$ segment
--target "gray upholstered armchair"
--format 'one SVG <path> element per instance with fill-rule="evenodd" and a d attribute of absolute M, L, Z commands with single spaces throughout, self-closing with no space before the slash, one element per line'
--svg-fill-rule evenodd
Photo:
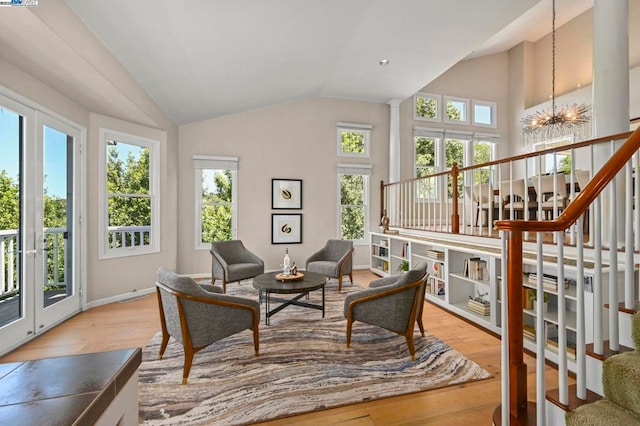
<path fill-rule="evenodd" d="M 353 284 L 352 271 L 352 255 L 354 250 L 352 241 L 329 239 L 323 248 L 310 256 L 306 261 L 306 270 L 322 274 L 328 277 L 338 279 L 338 291 L 341 292 L 342 280 L 343 275 L 349 275 L 350 280 Z"/>
<path fill-rule="evenodd" d="M 195 353 L 217 341 L 247 329 L 252 329 L 255 353 L 258 357 L 259 349 L 259 321 L 260 315 L 258 302 L 250 299 L 222 294 L 220 288 L 210 285 L 200 285 L 188 277 L 179 275 L 166 268 L 159 268 L 156 285 L 162 330 L 162 340 L 158 358 L 161 359 L 171 336 L 183 345 L 185 356 L 182 383 L 186 385 Z"/>
<path fill-rule="evenodd" d="M 223 292 L 226 293 L 226 283 L 251 278 L 264 273 L 264 261 L 244 247 L 243 243 L 239 240 L 212 242 L 210 253 L 212 256 L 212 284 L 215 284 L 215 279 L 220 279 L 222 283 Z"/>
<path fill-rule="evenodd" d="M 344 304 L 344 315 L 347 320 L 347 330 L 346 345 L 350 347 L 352 328 L 353 322 L 358 321 L 384 328 L 405 337 L 412 359 L 415 360 L 415 349 L 413 341 L 414 324 L 417 320 L 422 335 L 424 336 L 424 328 L 422 322 L 422 310 L 424 303 L 425 284 L 428 275 L 426 271 L 427 266 L 424 262 L 405 273 L 391 276 L 371 282 L 368 289 L 347 295 Z"/>

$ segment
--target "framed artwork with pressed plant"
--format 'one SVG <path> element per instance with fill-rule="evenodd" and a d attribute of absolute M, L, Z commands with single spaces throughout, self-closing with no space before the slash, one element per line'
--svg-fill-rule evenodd
<path fill-rule="evenodd" d="M 302 243 L 302 214 L 272 214 L 272 244 L 298 244 Z"/>
<path fill-rule="evenodd" d="M 272 179 L 272 209 L 289 209 L 293 210 L 298 209 L 302 209 L 302 180 L 298 179 Z"/>

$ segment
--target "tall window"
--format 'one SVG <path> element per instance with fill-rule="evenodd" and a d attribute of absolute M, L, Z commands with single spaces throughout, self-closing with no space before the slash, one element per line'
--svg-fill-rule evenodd
<path fill-rule="evenodd" d="M 356 243 L 366 243 L 367 232 L 369 225 L 369 212 L 368 201 L 369 179 L 371 171 L 371 167 L 367 165 L 343 164 L 345 165 L 338 165 L 338 189 L 339 203 L 338 220 L 339 228 L 338 232 L 341 239 L 346 240 L 352 240 Z"/>
<path fill-rule="evenodd" d="M 426 136 L 414 136 L 415 150 L 415 177 L 423 177 L 432 174 L 436 172 L 436 146 L 437 138 Z M 420 181 L 417 187 L 417 197 L 420 199 L 435 198 L 436 185 L 434 179 L 429 179 Z"/>
<path fill-rule="evenodd" d="M 369 153 L 370 135 L 372 127 L 371 125 L 348 123 L 338 123 L 337 130 L 337 152 L 339 156 L 369 157 Z"/>
<path fill-rule="evenodd" d="M 495 142 L 488 141 L 483 139 L 475 139 L 473 142 L 473 165 L 482 164 L 495 160 Z M 474 171 L 474 183 L 487 183 L 491 181 L 491 167 L 489 166 Z"/>
<path fill-rule="evenodd" d="M 237 235 L 237 210 L 236 206 L 237 192 L 236 178 L 237 170 L 237 157 L 217 157 L 195 156 L 194 161 L 195 176 L 196 208 L 195 235 L 196 249 L 209 249 L 211 242 L 235 239 Z"/>
<path fill-rule="evenodd" d="M 460 167 L 464 167 L 465 163 L 465 159 L 464 154 L 466 141 L 461 139 L 445 139 L 445 168 L 450 170 L 455 162 Z M 464 184 L 463 179 L 459 177 L 457 181 L 457 190 L 458 198 L 462 196 Z M 452 180 L 449 178 L 447 181 L 447 194 L 448 198 L 453 198 Z"/>
<path fill-rule="evenodd" d="M 103 189 L 101 193 L 101 224 L 100 247 L 101 257 L 115 257 L 150 253 L 159 251 L 159 198 L 158 191 L 159 143 L 158 141 L 100 128 L 101 154 L 101 170 Z"/>

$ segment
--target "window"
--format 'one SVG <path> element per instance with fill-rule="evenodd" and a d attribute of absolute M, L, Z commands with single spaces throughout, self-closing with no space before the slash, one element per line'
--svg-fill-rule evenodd
<path fill-rule="evenodd" d="M 159 145 L 158 141 L 100 128 L 100 171 L 103 188 L 100 195 L 100 223 L 102 231 L 99 235 L 100 245 L 100 258 L 116 257 L 159 252 L 159 198 L 158 191 Z"/>
<path fill-rule="evenodd" d="M 446 114 L 445 112 L 444 122 L 448 123 L 459 124 L 469 124 L 468 109 L 469 105 L 469 101 L 468 99 L 445 96 L 444 99 Z"/>
<path fill-rule="evenodd" d="M 440 95 L 435 95 L 423 93 L 417 93 L 414 97 L 414 120 L 433 121 L 441 121 L 440 110 Z"/>
<path fill-rule="evenodd" d="M 475 136 L 473 143 L 473 165 L 480 164 L 492 161 L 495 159 L 496 144 L 495 139 L 492 141 L 493 138 L 489 136 Z M 474 171 L 474 183 L 488 183 L 492 181 L 491 176 L 491 165 Z"/>
<path fill-rule="evenodd" d="M 355 244 L 366 244 L 367 232 L 369 225 L 369 211 L 368 202 L 369 180 L 371 172 L 371 166 L 367 165 L 346 164 L 338 165 L 338 198 L 339 209 L 338 214 L 339 238 L 345 240 L 353 240 Z"/>
<path fill-rule="evenodd" d="M 218 157 L 194 156 L 196 206 L 195 229 L 195 249 L 210 249 L 210 242 L 236 239 L 237 233 L 237 207 L 236 203 L 237 197 L 237 157 Z"/>
<path fill-rule="evenodd" d="M 369 143 L 372 126 L 363 124 L 345 123 L 338 123 L 337 128 L 337 148 L 339 156 L 369 157 Z"/>
<path fill-rule="evenodd" d="M 497 104 L 494 102 L 481 101 L 477 100 L 473 100 L 473 125 L 478 126 L 490 127 L 495 128 L 496 126 L 496 110 Z"/>
<path fill-rule="evenodd" d="M 466 140 L 458 139 L 453 139 L 447 138 L 445 141 L 445 168 L 448 170 L 452 168 L 454 163 L 457 163 L 459 168 L 464 167 L 465 163 L 465 157 L 464 155 Z M 463 180 L 460 176 L 457 181 L 457 191 L 458 197 L 462 197 L 464 184 Z M 449 177 L 447 180 L 447 194 L 448 198 L 453 198 L 452 181 Z"/>
<path fill-rule="evenodd" d="M 414 153 L 415 157 L 415 177 L 423 177 L 431 174 L 436 173 L 436 148 L 438 139 L 430 136 L 415 136 L 414 139 L 415 148 Z M 418 199 L 423 199 L 436 198 L 436 187 L 434 179 L 420 180 L 416 190 Z"/>

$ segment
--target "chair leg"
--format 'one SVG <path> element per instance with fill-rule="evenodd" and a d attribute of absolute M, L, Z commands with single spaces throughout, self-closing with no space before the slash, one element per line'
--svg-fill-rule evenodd
<path fill-rule="evenodd" d="M 258 356 L 259 354 L 259 331 L 257 326 L 254 326 L 253 333 L 254 346 L 255 352 L 255 356 Z"/>
<path fill-rule="evenodd" d="M 411 356 L 412 361 L 415 361 L 416 357 L 415 356 L 415 349 L 413 341 L 413 333 L 407 333 L 405 336 L 409 349 Z"/>
<path fill-rule="evenodd" d="M 162 359 L 164 353 L 168 344 L 169 338 L 170 340 L 170 335 L 166 332 L 163 329 L 163 333 L 162 340 L 158 356 L 158 359 Z"/>
<path fill-rule="evenodd" d="M 342 276 L 339 276 L 338 279 L 338 292 L 341 292 L 342 280 Z"/>
<path fill-rule="evenodd" d="M 226 294 L 226 282 L 225 278 L 222 278 L 222 281 L 223 293 Z"/>
<path fill-rule="evenodd" d="M 353 281 L 352 272 L 349 272 L 350 283 L 353 284 Z"/>
<path fill-rule="evenodd" d="M 425 337 L 424 327 L 423 324 L 422 316 L 420 315 L 417 319 L 417 321 L 422 337 Z"/>
<path fill-rule="evenodd" d="M 183 377 L 182 384 L 185 385 L 187 384 L 188 378 L 192 364 L 193 359 L 195 352 L 192 348 L 186 347 L 184 347 L 185 359 L 184 364 Z"/>
<path fill-rule="evenodd" d="M 352 321 L 348 319 L 347 323 L 346 342 L 346 347 L 349 348 L 350 348 L 351 335 L 352 331 Z"/>

